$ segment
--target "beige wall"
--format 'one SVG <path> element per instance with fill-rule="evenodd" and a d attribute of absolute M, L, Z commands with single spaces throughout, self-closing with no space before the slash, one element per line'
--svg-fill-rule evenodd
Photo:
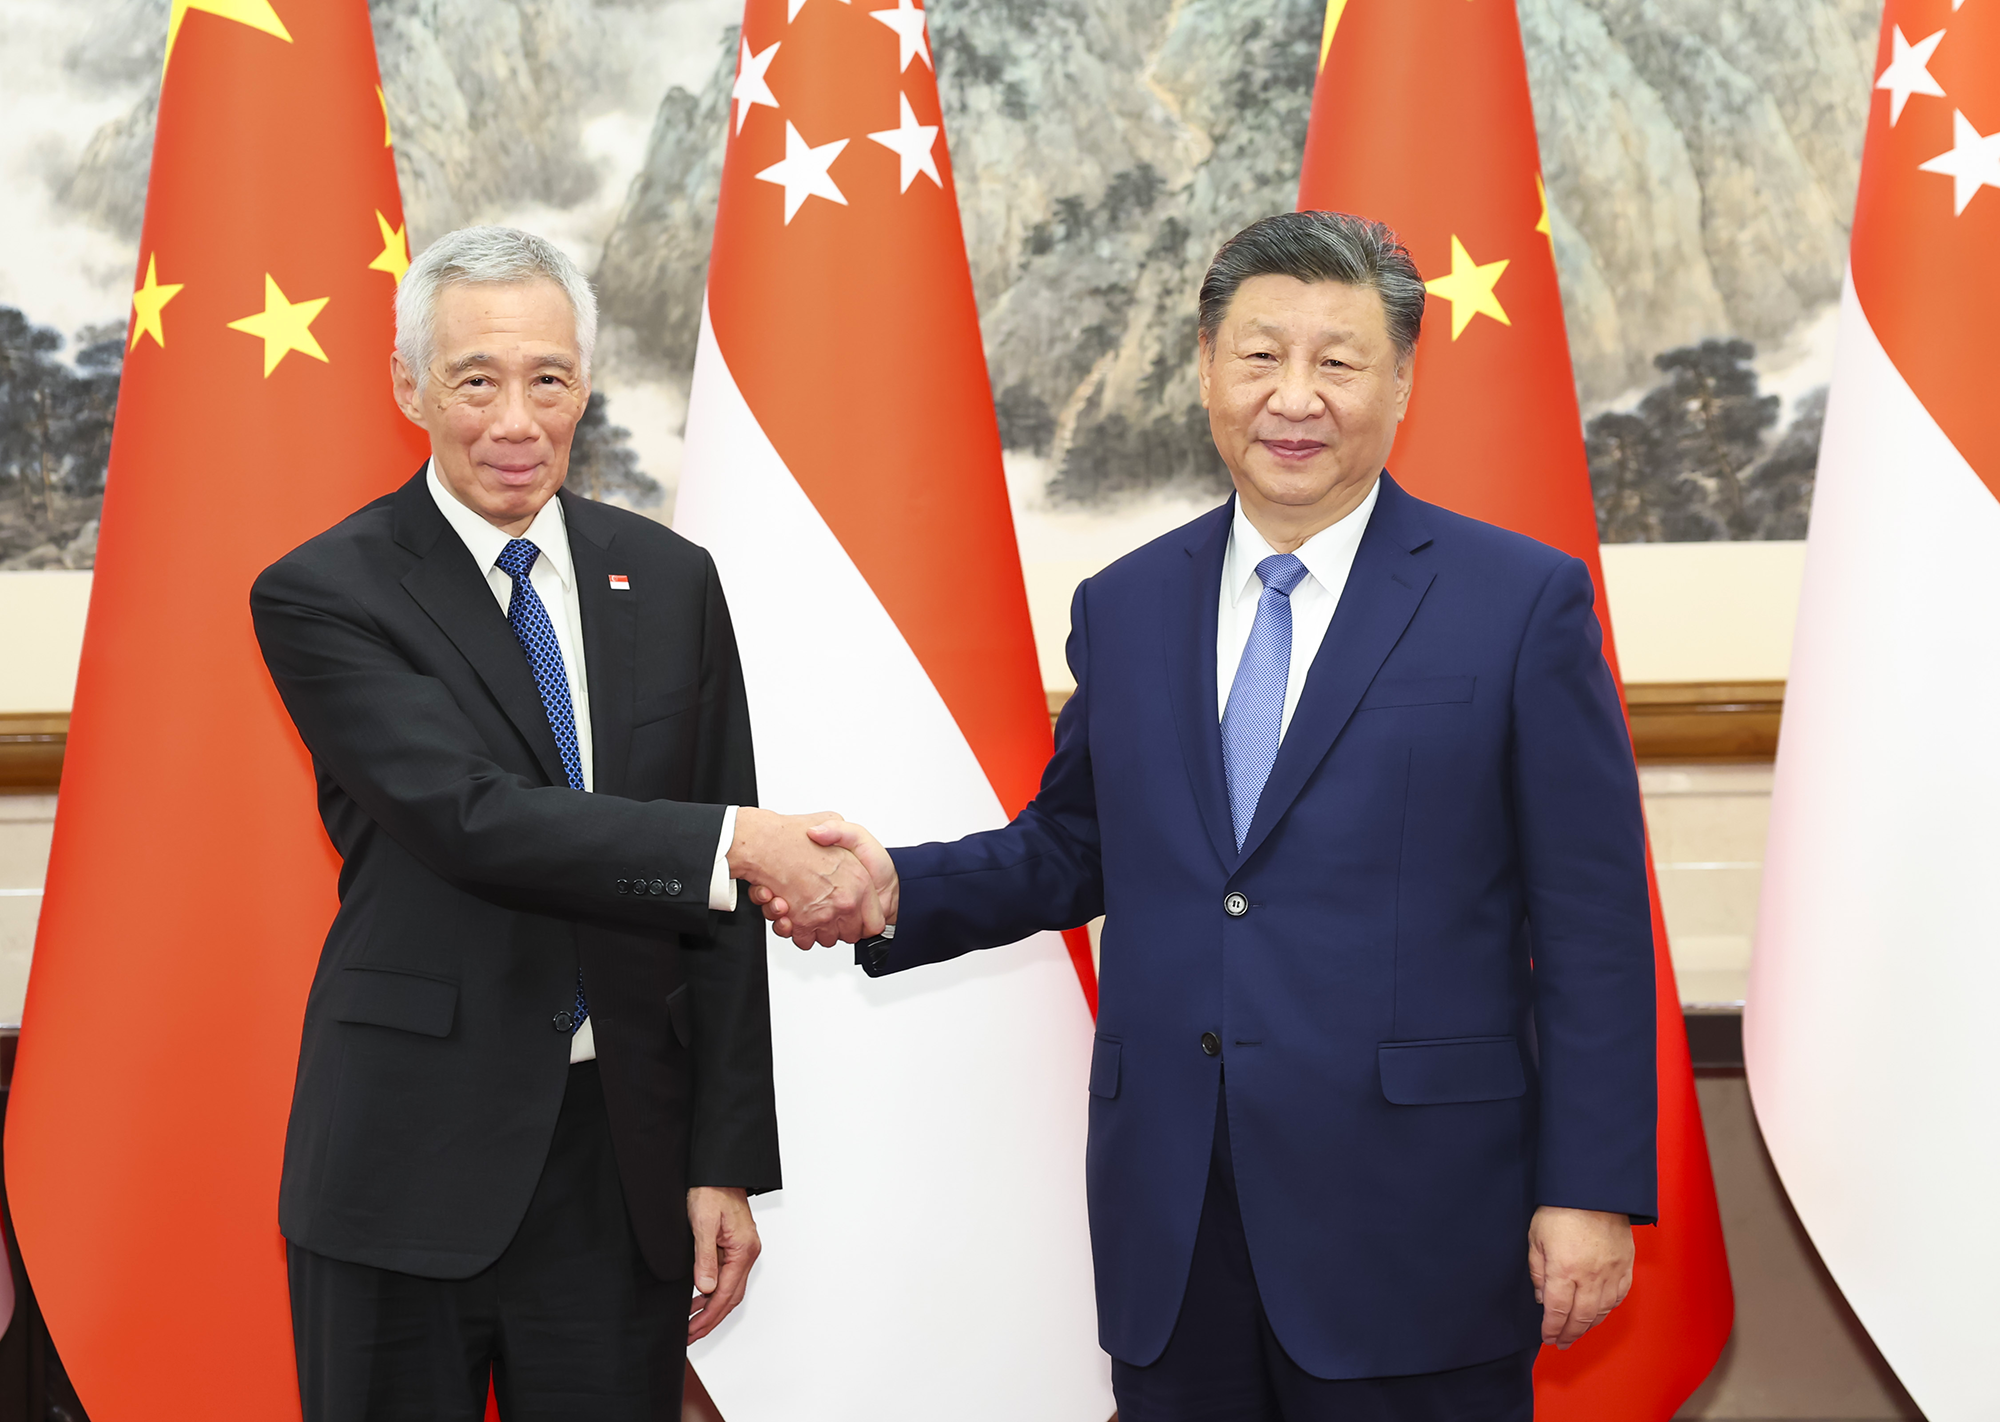
<path fill-rule="evenodd" d="M 90 572 L 0 572 L 0 713 L 66 711 L 70 709 L 92 577 Z"/>
<path fill-rule="evenodd" d="M 0 1026 L 19 1023 L 48 861 L 56 801 L 53 795 L 0 795 Z"/>
<path fill-rule="evenodd" d="M 1769 815 L 1772 770 L 1768 764 L 1722 765 L 1651 765 L 1640 767 L 1640 783 L 1680 999 L 1685 1004 L 1715 1007 L 1741 1004 L 1746 990 Z"/>
<path fill-rule="evenodd" d="M 1623 679 L 1629 682 L 1736 682 L 1786 679 L 1806 547 L 1803 541 L 1606 545 L 1600 550 Z"/>

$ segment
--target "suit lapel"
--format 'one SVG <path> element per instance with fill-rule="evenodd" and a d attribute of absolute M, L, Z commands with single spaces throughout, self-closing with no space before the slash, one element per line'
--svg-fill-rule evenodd
<path fill-rule="evenodd" d="M 593 746 L 593 787 L 597 793 L 623 793 L 629 758 L 635 701 L 636 599 L 649 591 L 641 581 L 628 590 L 612 591 L 609 575 L 635 571 L 617 563 L 615 527 L 600 506 L 565 492 L 560 495 L 569 536 L 582 627 Z"/>
<path fill-rule="evenodd" d="M 397 493 L 396 540 L 420 558 L 402 580 L 404 587 L 464 656 L 525 741 L 550 784 L 565 785 L 569 782 L 529 663 L 470 552 L 436 508 L 422 473 Z"/>
<path fill-rule="evenodd" d="M 1436 573 L 1410 556 L 1431 542 L 1420 515 L 1421 506 L 1383 473 L 1377 505 L 1365 531 L 1333 619 L 1310 667 L 1301 697 L 1261 795 L 1241 853 L 1247 861 L 1289 809 L 1356 710 L 1358 703 L 1413 617 Z"/>
<path fill-rule="evenodd" d="M 1238 859 L 1226 793 L 1217 707 L 1216 652 L 1221 575 L 1235 504 L 1233 499 L 1189 527 L 1186 548 L 1189 563 L 1166 578 L 1161 606 L 1171 611 L 1164 620 L 1168 691 L 1183 757 L 1200 815 L 1220 860 L 1232 869 Z"/>

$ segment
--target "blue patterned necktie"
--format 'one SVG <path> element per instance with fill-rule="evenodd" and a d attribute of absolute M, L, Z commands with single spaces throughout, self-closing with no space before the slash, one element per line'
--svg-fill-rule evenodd
<path fill-rule="evenodd" d="M 585 790 L 574 712 L 561 648 L 545 606 L 533 588 L 529 575 L 541 552 L 531 540 L 517 538 L 509 541 L 495 562 L 513 581 L 507 619 L 530 665 L 561 759 L 570 789 Z M 589 1011 L 579 969 L 572 1032 L 580 1028 Z"/>
<path fill-rule="evenodd" d="M 1260 561 L 1255 570 L 1263 584 L 1252 627 L 1229 692 L 1222 723 L 1223 758 L 1237 849 L 1242 848 L 1262 791 L 1274 765 L 1279 745 L 1292 649 L 1292 612 L 1289 596 L 1308 570 L 1293 554 L 1275 554 Z"/>

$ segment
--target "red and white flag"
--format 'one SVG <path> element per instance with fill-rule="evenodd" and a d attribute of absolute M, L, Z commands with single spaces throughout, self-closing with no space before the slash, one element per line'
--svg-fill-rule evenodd
<path fill-rule="evenodd" d="M 1397 478 L 1416 495 L 1550 543 L 1590 565 L 1607 657 L 1615 677 L 1618 663 L 1605 602 L 1589 476 L 1567 342 L 1515 0 L 1329 0 L 1301 185 L 1300 207 L 1345 209 L 1383 221 L 1399 232 L 1427 281 L 1430 300 L 1416 359 L 1413 401 L 1389 462 Z M 1653 890 L 1657 1017 L 1659 1225 L 1638 1230 L 1634 1292 L 1608 1320 L 1567 1353 L 1545 1348 L 1536 1371 L 1537 1418 L 1547 1422 L 1665 1422 L 1709 1373 L 1731 1329 L 1733 1300 L 1720 1222 L 1657 886 Z"/>
<path fill-rule="evenodd" d="M 835 809 L 899 844 L 999 827 L 1031 797 L 1051 743 L 922 9 L 909 0 L 747 0 L 675 525 L 713 553 L 727 590 L 748 681 L 763 803 L 790 811 Z M 1111 1412 L 1108 1361 L 1098 1348 L 1083 1189 L 1091 960 L 1080 932 L 871 982 L 843 948 L 805 954 L 774 940 L 771 995 L 786 1188 L 759 1211 L 766 1246 L 746 1307 L 693 1353 L 693 1361 L 727 1422 L 914 1422 L 936 1418 L 1100 1422 Z"/>
<path fill-rule="evenodd" d="M 1796 1210 L 1847 1299 L 1928 1419 L 1951 1422 L 2000 1417 L 2000 1373 L 1991 1366 L 2000 1236 L 1990 1221 L 2000 1190 L 2000 1139 L 1993 1103 L 2000 1090 L 2000 925 L 1993 886 L 2000 881 L 2000 740 L 1993 721 L 2000 698 L 2000 326 L 2000 4 L 1993 0 L 1887 0 L 1883 23 L 1778 761 L 1761 912 L 1749 988 L 1745 1046 L 1752 1096 L 1767 1144 Z"/>

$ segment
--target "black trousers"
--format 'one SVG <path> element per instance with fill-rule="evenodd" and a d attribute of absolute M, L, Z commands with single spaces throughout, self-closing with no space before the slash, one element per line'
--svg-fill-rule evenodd
<path fill-rule="evenodd" d="M 497 1262 L 472 1278 L 442 1281 L 341 1261 L 288 1245 L 289 1280 L 304 1422 L 481 1422 L 490 1377 L 507 1422 L 679 1422 L 691 1280 L 660 1281 L 643 1260 L 629 1224 L 596 1062 L 572 1066 L 547 1162 L 521 1226 Z"/>
<path fill-rule="evenodd" d="M 1328 1380 L 1308 1374 L 1286 1355 L 1261 1306 L 1242 1224 L 1231 1160 L 1226 1109 L 1220 1105 L 1210 1171 L 1184 1302 L 1163 1355 L 1147 1367 L 1113 1359 L 1113 1383 L 1119 1422 L 1532 1422 L 1534 1349 L 1467 1368 L 1399 1377 Z"/>

